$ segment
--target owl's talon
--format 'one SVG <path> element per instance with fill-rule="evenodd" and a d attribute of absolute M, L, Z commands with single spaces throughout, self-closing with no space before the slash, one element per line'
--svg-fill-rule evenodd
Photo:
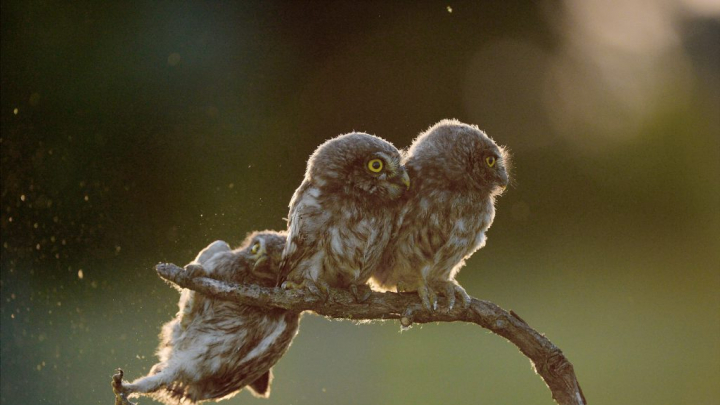
<path fill-rule="evenodd" d="M 282 283 L 281 287 L 286 290 L 300 290 L 304 289 L 309 291 L 312 294 L 320 298 L 325 302 L 327 302 L 329 298 L 330 294 L 330 290 L 328 284 L 324 282 L 316 282 L 310 279 L 304 279 L 301 283 L 297 283 L 290 281 L 286 281 Z"/>
<path fill-rule="evenodd" d="M 403 292 L 411 291 L 406 283 L 402 281 L 398 281 L 396 285 L 396 290 L 398 293 Z"/>
<path fill-rule="evenodd" d="M 437 295 L 435 291 L 429 288 L 428 289 L 429 296 L 431 303 L 432 301 L 432 310 L 435 311 L 438 309 L 438 299 Z"/>
<path fill-rule="evenodd" d="M 419 287 L 417 291 L 420 298 L 422 302 L 422 306 L 429 311 L 433 311 L 437 310 L 437 295 L 432 289 L 425 285 Z"/>
<path fill-rule="evenodd" d="M 133 392 L 124 385 L 124 384 L 128 382 L 123 380 L 124 373 L 121 368 L 116 369 L 116 374 L 113 375 L 111 385 L 116 398 L 115 400 L 115 404 L 120 405 L 138 405 L 134 402 L 130 402 L 127 398 Z"/>
<path fill-rule="evenodd" d="M 438 292 L 445 296 L 448 302 L 447 308 L 449 312 L 454 308 L 456 303 L 458 302 L 457 298 L 459 298 L 459 303 L 463 308 L 467 308 L 472 298 L 467 293 L 463 287 L 458 284 L 455 280 L 449 280 L 447 281 L 439 281 L 432 284 Z"/>
<path fill-rule="evenodd" d="M 320 292 L 322 297 L 323 297 L 325 302 L 327 302 L 331 296 L 331 289 L 328 283 L 322 280 L 320 280 L 314 283 Z"/>
<path fill-rule="evenodd" d="M 298 290 L 303 288 L 302 284 L 300 284 L 290 281 L 285 281 L 281 284 L 281 288 L 285 290 Z"/>
<path fill-rule="evenodd" d="M 466 291 L 463 287 L 456 283 L 455 292 L 460 298 L 460 302 L 463 308 L 468 308 L 471 302 L 472 298 Z"/>
<path fill-rule="evenodd" d="M 448 311 L 451 311 L 454 307 L 456 302 L 455 289 L 453 284 L 447 283 L 449 284 L 446 284 L 443 292 L 446 297 L 448 301 Z"/>
<path fill-rule="evenodd" d="M 354 284 L 350 284 L 350 290 L 354 297 L 356 303 L 362 303 L 366 301 L 370 296 L 372 292 L 371 288 L 365 284 L 358 285 Z"/>

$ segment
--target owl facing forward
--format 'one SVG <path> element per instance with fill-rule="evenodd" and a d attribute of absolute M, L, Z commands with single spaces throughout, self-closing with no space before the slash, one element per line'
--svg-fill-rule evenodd
<path fill-rule="evenodd" d="M 471 298 L 454 279 L 466 260 L 486 243 L 485 233 L 492 223 L 495 215 L 494 199 L 503 192 L 508 184 L 509 154 L 478 128 L 452 120 L 443 120 L 416 138 L 408 150 L 404 162 L 413 182 L 397 222 L 397 233 L 383 261 L 387 264 L 373 274 L 373 283 L 387 289 L 395 287 L 399 290 L 417 291 L 426 309 L 437 309 L 437 293 L 447 296 L 449 308 L 454 307 L 457 294 L 466 306 Z"/>
<path fill-rule="evenodd" d="M 389 242 L 396 215 L 399 210 L 398 200 L 410 185 L 408 174 L 402 165 L 399 151 L 390 143 L 378 137 L 363 133 L 350 133 L 333 138 L 320 145 L 309 159 L 304 180 L 291 198 L 288 220 L 288 239 L 283 253 L 282 274 L 286 277 L 285 288 L 298 288 L 305 287 L 317 294 L 327 296 L 328 287 L 350 289 L 358 300 L 363 300 L 370 291 L 366 284 L 371 275 L 380 264 L 383 253 Z"/>
<path fill-rule="evenodd" d="M 200 401 L 230 398 L 247 386 L 257 396 L 265 397 L 269 396 L 272 377 L 271 369 L 287 350 L 298 330 L 299 314 L 281 309 L 268 309 L 214 299 L 183 289 L 176 318 L 164 325 L 158 350 L 159 363 L 152 367 L 149 374 L 130 383 L 124 381 L 122 391 L 130 396 L 145 394 L 167 404 L 193 404 Z M 201 252 L 187 268 L 195 276 L 204 276 L 230 282 L 271 287 L 276 286 L 281 256 L 286 234 L 270 231 L 252 233 L 238 249 L 232 251 L 225 242 L 216 241 Z"/>

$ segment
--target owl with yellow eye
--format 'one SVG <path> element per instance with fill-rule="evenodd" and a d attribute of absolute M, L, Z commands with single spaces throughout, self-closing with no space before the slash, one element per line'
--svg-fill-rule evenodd
<path fill-rule="evenodd" d="M 443 120 L 418 136 L 409 148 L 404 159 L 405 165 L 413 181 L 397 220 L 397 231 L 385 253 L 384 264 L 373 273 L 373 283 L 383 289 L 417 291 L 426 309 L 437 309 L 437 294 L 446 296 L 449 309 L 453 307 L 458 296 L 464 306 L 470 303 L 470 297 L 455 279 L 466 259 L 485 245 L 486 232 L 493 222 L 495 214 L 495 198 L 502 194 L 509 182 L 510 158 L 509 153 L 476 127 L 453 120 Z"/>
<path fill-rule="evenodd" d="M 153 366 L 148 375 L 131 382 L 124 381 L 119 389 L 128 396 L 147 395 L 166 404 L 193 404 L 204 401 L 229 398 L 246 388 L 258 397 L 269 397 L 272 381 L 272 369 L 288 349 L 299 328 L 300 313 L 278 308 L 263 308 L 217 299 L 182 288 L 178 315 L 163 326 L 158 351 L 159 362 Z M 227 243 L 217 240 L 200 252 L 194 261 L 185 268 L 194 277 L 202 276 L 233 283 L 271 288 L 277 285 L 279 265 L 286 238 L 285 232 L 261 231 L 249 235 L 238 249 L 231 250 Z"/>
<path fill-rule="evenodd" d="M 309 158 L 304 180 L 296 190 L 289 204 L 288 235 L 282 259 L 281 272 L 286 280 L 282 285 L 286 288 L 306 288 L 314 293 L 327 297 L 329 287 L 351 290 L 358 301 L 365 300 L 370 290 L 366 283 L 381 264 L 381 259 L 389 242 L 400 204 L 401 195 L 410 187 L 410 179 L 402 164 L 399 151 L 390 143 L 378 137 L 364 133 L 349 133 L 331 139 L 319 146 Z"/>

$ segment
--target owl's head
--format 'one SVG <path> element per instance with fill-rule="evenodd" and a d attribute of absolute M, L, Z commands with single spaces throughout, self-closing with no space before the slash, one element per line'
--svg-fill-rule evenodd
<path fill-rule="evenodd" d="M 510 182 L 511 161 L 509 152 L 503 147 L 498 145 L 476 126 L 462 123 L 456 120 L 442 120 L 416 138 L 407 153 L 407 166 L 412 167 L 415 171 L 422 170 L 423 177 L 429 177 L 437 183 L 456 188 L 468 188 L 486 195 L 496 196 L 502 194 Z"/>
<path fill-rule="evenodd" d="M 394 200 L 400 197 L 410 186 L 410 179 L 401 162 L 400 152 L 390 143 L 378 137 L 364 133 L 350 133 L 330 139 L 318 147 L 309 159 L 305 178 L 320 188 L 362 199 Z"/>
<path fill-rule="evenodd" d="M 245 240 L 236 251 L 241 261 L 245 263 L 243 267 L 242 273 L 237 275 L 242 283 L 249 283 L 256 284 L 267 287 L 272 287 L 276 286 L 278 280 L 280 269 L 280 263 L 286 240 L 287 232 L 265 231 L 256 231 L 248 235 Z"/>

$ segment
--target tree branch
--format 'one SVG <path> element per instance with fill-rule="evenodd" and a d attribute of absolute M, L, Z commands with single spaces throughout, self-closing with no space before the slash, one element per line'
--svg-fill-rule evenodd
<path fill-rule="evenodd" d="M 508 312 L 488 301 L 473 299 L 467 309 L 458 305 L 452 310 L 427 311 L 423 308 L 416 293 L 387 293 L 373 292 L 365 302 L 357 303 L 351 293 L 340 290 L 332 290 L 328 302 L 303 290 L 288 290 L 265 288 L 252 285 L 232 285 L 205 277 L 191 278 L 183 269 L 172 264 L 157 264 L 156 269 L 160 277 L 181 287 L 191 289 L 212 297 L 254 306 L 277 307 L 298 312 L 309 311 L 328 317 L 357 320 L 379 320 L 398 319 L 405 328 L 414 323 L 445 322 L 469 322 L 477 324 L 507 339 L 519 348 L 521 352 L 531 360 L 535 370 L 543 379 L 551 391 L 554 400 L 561 405 L 586 405 L 586 401 L 576 378 L 573 367 L 559 348 L 533 329 L 513 311 Z M 441 297 L 439 305 L 445 304 Z"/>

